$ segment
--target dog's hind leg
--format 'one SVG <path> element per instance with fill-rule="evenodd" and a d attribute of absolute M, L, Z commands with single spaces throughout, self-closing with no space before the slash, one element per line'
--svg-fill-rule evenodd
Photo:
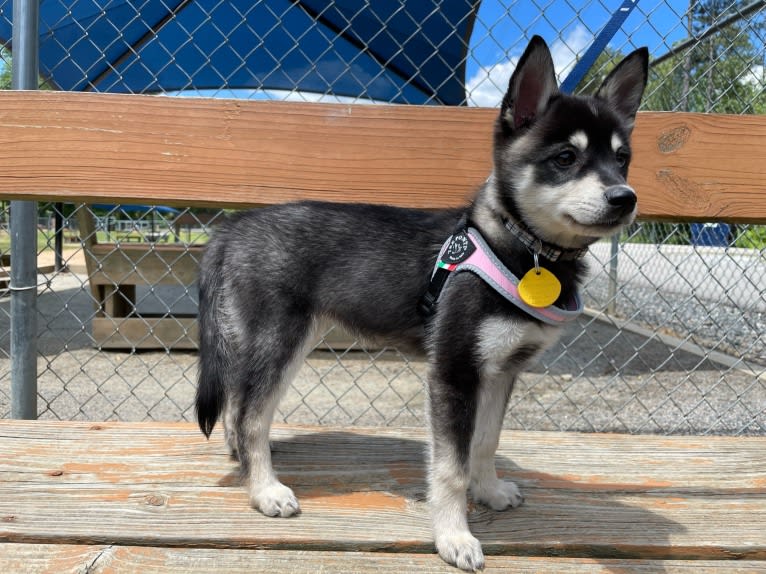
<path fill-rule="evenodd" d="M 241 401 L 238 397 L 231 396 L 236 390 L 230 390 L 225 403 L 223 421 L 225 442 L 230 452 L 231 456 L 238 459 L 237 428 L 238 411 L 237 406 Z"/>
<path fill-rule="evenodd" d="M 274 414 L 280 399 L 303 363 L 314 342 L 313 333 L 308 320 L 303 317 L 296 317 L 287 322 L 281 322 L 280 329 L 291 332 L 289 337 L 285 331 L 276 336 L 273 331 L 261 329 L 255 340 L 245 346 L 241 360 L 245 367 L 239 370 L 241 399 L 236 425 L 237 449 L 243 477 L 247 482 L 251 505 L 267 516 L 289 517 L 300 512 L 299 502 L 291 489 L 280 482 L 272 466 L 269 438 L 269 432 Z"/>

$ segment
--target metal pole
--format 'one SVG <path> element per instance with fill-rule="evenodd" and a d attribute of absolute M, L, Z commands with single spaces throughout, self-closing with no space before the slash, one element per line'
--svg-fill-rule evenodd
<path fill-rule="evenodd" d="M 63 242 L 64 228 L 63 207 L 63 203 L 58 202 L 54 204 L 54 237 L 55 271 L 60 272 L 67 271 L 66 267 L 63 260 Z"/>
<path fill-rule="evenodd" d="M 10 214 L 11 246 L 10 302 L 11 322 L 10 350 L 11 354 L 11 413 L 13 418 L 35 419 L 37 414 L 37 202 L 23 201 L 11 201 Z M 37 89 L 39 76 L 38 41 L 39 0 L 13 0 L 12 69 L 12 89 Z"/>
<path fill-rule="evenodd" d="M 616 310 L 616 299 L 618 287 L 618 264 L 619 240 L 616 235 L 611 237 L 611 244 L 609 265 L 608 278 L 608 290 L 607 313 L 610 315 L 614 315 Z"/>

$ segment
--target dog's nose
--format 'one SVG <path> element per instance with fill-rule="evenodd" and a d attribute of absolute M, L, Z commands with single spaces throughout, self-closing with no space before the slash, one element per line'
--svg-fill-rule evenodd
<path fill-rule="evenodd" d="M 632 188 L 626 185 L 615 185 L 606 189 L 605 194 L 608 203 L 622 215 L 632 212 L 635 207 L 637 200 L 635 193 Z"/>

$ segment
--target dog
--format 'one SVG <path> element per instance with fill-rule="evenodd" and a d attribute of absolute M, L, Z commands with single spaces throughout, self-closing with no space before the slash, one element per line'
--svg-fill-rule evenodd
<path fill-rule="evenodd" d="M 498 478 L 493 461 L 505 411 L 517 375 L 556 340 L 564 325 L 582 310 L 577 289 L 587 270 L 582 258 L 590 244 L 632 223 L 636 212 L 636 194 L 626 181 L 631 156 L 630 135 L 647 80 L 648 52 L 644 47 L 623 58 L 592 96 L 570 96 L 559 92 L 550 51 L 542 38 L 533 37 L 512 74 L 494 129 L 494 167 L 489 177 L 466 208 L 431 212 L 380 205 L 299 202 L 240 212 L 230 217 L 215 230 L 202 259 L 199 281 L 199 380 L 195 401 L 200 430 L 208 437 L 223 413 L 226 444 L 239 461 L 252 506 L 269 516 L 289 517 L 301 511 L 293 491 L 279 481 L 270 463 L 269 430 L 277 403 L 327 322 L 342 325 L 353 333 L 428 356 L 427 413 L 431 431 L 428 452 L 429 503 L 436 549 L 445 561 L 469 572 L 484 568 L 481 543 L 471 534 L 467 520 L 467 495 L 497 511 L 519 506 L 524 501 L 516 485 Z"/>

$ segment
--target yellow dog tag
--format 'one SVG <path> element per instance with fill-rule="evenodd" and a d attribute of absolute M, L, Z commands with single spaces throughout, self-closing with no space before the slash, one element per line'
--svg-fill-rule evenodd
<path fill-rule="evenodd" d="M 554 274 L 542 267 L 531 268 L 518 283 L 518 292 L 521 299 L 524 303 L 537 308 L 546 307 L 554 303 L 558 298 L 561 292 L 561 284 Z"/>

